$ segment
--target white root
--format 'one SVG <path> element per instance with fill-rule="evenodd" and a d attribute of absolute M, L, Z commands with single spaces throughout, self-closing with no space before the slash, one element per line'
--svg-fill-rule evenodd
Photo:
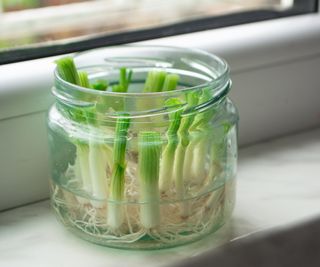
<path fill-rule="evenodd" d="M 209 193 L 205 196 L 189 200 L 190 213 L 188 218 L 182 218 L 178 212 L 180 203 L 165 204 L 161 209 L 162 217 L 161 225 L 156 227 L 147 229 L 141 224 L 139 216 L 139 204 L 116 204 L 124 206 L 123 210 L 124 222 L 122 227 L 112 228 L 104 215 L 107 208 L 99 209 L 90 204 L 85 205 L 74 198 L 68 197 L 71 193 L 58 186 L 53 183 L 52 198 L 53 206 L 58 215 L 68 224 L 89 236 L 93 238 L 98 238 L 107 244 L 128 244 L 133 243 L 141 239 L 144 240 L 146 236 L 148 241 L 140 241 L 143 242 L 158 242 L 161 244 L 178 244 L 187 242 L 204 235 L 208 234 L 216 225 L 221 223 L 225 195 L 225 190 L 224 186 L 216 191 Z M 234 186 L 231 182 L 229 186 Z"/>

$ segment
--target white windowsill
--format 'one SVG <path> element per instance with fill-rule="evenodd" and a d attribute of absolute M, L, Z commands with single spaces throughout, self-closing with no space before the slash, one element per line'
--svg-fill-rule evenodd
<path fill-rule="evenodd" d="M 241 149 L 238 177 L 237 203 L 232 221 L 214 235 L 210 235 L 201 241 L 189 245 L 167 250 L 155 251 L 125 251 L 97 246 L 77 238 L 65 230 L 55 219 L 47 201 L 3 212 L 0 216 L 0 265 L 8 267 L 76 266 L 80 267 L 95 266 L 137 266 L 165 266 L 181 259 L 197 255 L 236 238 L 250 235 L 256 232 L 276 227 L 286 227 L 291 224 L 320 215 L 319 211 L 320 201 L 318 174 L 320 170 L 320 129 L 296 135 L 287 137 Z"/>

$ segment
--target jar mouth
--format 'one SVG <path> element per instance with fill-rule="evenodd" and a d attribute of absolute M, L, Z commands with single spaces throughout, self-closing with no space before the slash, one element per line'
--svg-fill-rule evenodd
<path fill-rule="evenodd" d="M 195 91 L 202 88 L 207 87 L 215 87 L 222 83 L 226 83 L 229 78 L 229 67 L 225 60 L 217 56 L 199 49 L 192 48 L 183 48 L 171 46 L 140 45 L 121 45 L 120 47 L 124 49 L 139 48 L 153 49 L 155 50 L 164 49 L 173 51 L 177 51 L 177 53 L 186 52 L 193 53 L 196 55 L 201 55 L 211 59 L 220 64 L 222 71 L 215 77 L 210 77 L 213 79 L 204 83 L 193 86 L 182 88 L 178 90 L 174 91 L 150 92 L 118 92 L 104 91 L 94 90 L 70 83 L 62 79 L 58 73 L 57 68 L 55 69 L 54 74 L 56 80 L 59 84 L 67 86 L 73 89 L 81 92 L 95 95 L 116 96 L 116 97 L 123 96 L 139 97 L 148 96 L 156 97 L 159 96 L 166 96 L 170 97 L 177 94 L 177 92 L 184 93 L 190 91 Z M 74 57 L 75 60 L 81 56 L 90 54 L 93 50 L 77 53 Z M 95 49 L 95 51 L 111 49 L 114 47 Z M 207 65 L 209 71 L 211 67 Z M 87 67 L 81 67 L 81 69 L 85 69 Z"/>
<path fill-rule="evenodd" d="M 166 46 L 142 45 L 123 45 L 97 49 L 78 53 L 74 58 L 77 68 L 88 72 L 89 80 L 96 79 L 98 74 L 103 72 L 102 78 L 111 79 L 111 73 L 118 75 L 120 67 L 126 67 L 133 70 L 133 77 L 137 76 L 137 80 L 141 76 L 144 69 L 154 70 L 159 69 L 180 75 L 181 88 L 172 91 L 154 92 L 137 92 L 133 91 L 125 92 L 121 92 L 101 91 L 83 87 L 70 83 L 62 79 L 59 75 L 57 69 L 55 69 L 55 85 L 52 90 L 53 94 L 57 97 L 58 101 L 70 107 L 68 108 L 94 105 L 97 103 L 125 103 L 125 108 L 122 110 L 104 110 L 103 113 L 108 116 L 114 117 L 118 117 L 125 113 L 133 117 L 153 116 L 169 112 L 165 106 L 166 101 L 170 98 L 178 98 L 182 100 L 182 104 L 179 108 L 186 105 L 188 92 L 200 92 L 209 89 L 212 97 L 207 103 L 203 103 L 199 106 L 194 106 L 190 112 L 193 112 L 216 103 L 227 95 L 231 87 L 231 83 L 228 64 L 221 58 L 210 53 L 195 49 Z M 152 102 L 152 105 L 137 105 L 137 101 L 146 102 Z M 141 79 L 140 89 L 144 87 Z M 146 70 L 142 75 L 146 75 Z"/>

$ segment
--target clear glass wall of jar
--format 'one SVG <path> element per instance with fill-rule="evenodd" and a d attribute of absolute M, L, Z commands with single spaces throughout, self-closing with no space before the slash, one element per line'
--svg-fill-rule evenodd
<path fill-rule="evenodd" d="M 107 246 L 132 249 L 153 249 L 171 247 L 194 241 L 218 229 L 230 218 L 235 201 L 235 183 L 237 159 L 237 129 L 238 115 L 235 107 L 227 95 L 231 87 L 228 66 L 223 60 L 213 55 L 196 50 L 168 47 L 146 46 L 121 46 L 94 50 L 76 55 L 74 59 L 77 67 L 88 72 L 91 83 L 105 78 L 111 85 L 117 81 L 120 67 L 130 68 L 133 72 L 132 81 L 126 93 L 93 90 L 68 83 L 55 72 L 55 85 L 52 90 L 57 100 L 48 113 L 48 128 L 52 167 L 51 184 L 51 202 L 57 216 L 67 228 L 81 237 L 92 242 Z M 149 70 L 163 70 L 167 73 L 179 75 L 178 89 L 172 91 L 149 93 L 141 93 Z"/>

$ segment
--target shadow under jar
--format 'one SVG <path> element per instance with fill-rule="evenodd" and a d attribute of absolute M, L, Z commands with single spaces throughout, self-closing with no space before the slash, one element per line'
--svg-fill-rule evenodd
<path fill-rule="evenodd" d="M 58 217 L 67 228 L 82 238 L 98 244 L 113 247 L 131 249 L 156 249 L 176 246 L 197 240 L 218 229 L 230 218 L 235 203 L 235 182 L 237 159 L 237 126 L 238 116 L 236 108 L 227 96 L 231 86 L 228 66 L 222 59 L 202 51 L 170 47 L 144 46 L 121 46 L 94 50 L 77 54 L 74 58 L 76 66 L 87 73 L 91 83 L 101 80 L 107 80 L 111 85 L 118 82 L 120 68 L 124 67 L 132 69 L 132 80 L 126 93 L 93 90 L 66 82 L 55 71 L 55 85 L 52 90 L 57 100 L 48 113 L 48 127 L 52 166 L 51 185 L 51 203 Z M 160 92 L 143 92 L 149 71 L 163 71 L 180 76 L 176 90 Z"/>

